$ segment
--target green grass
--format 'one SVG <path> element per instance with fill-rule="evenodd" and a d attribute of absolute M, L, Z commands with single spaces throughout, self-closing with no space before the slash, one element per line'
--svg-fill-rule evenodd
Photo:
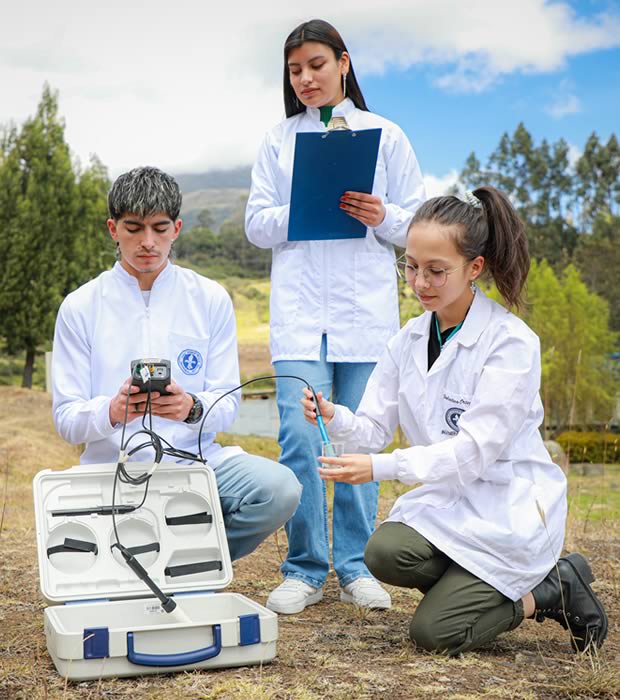
<path fill-rule="evenodd" d="M 267 344 L 269 340 L 269 298 L 270 284 L 269 280 L 239 280 L 233 285 L 232 293 L 237 321 L 237 336 L 239 344 Z"/>
<path fill-rule="evenodd" d="M 216 437 L 216 441 L 223 446 L 232 446 L 237 445 L 249 453 L 269 458 L 277 461 L 280 453 L 280 449 L 276 439 L 250 435 L 240 435 L 229 433 L 218 433 Z"/>
<path fill-rule="evenodd" d="M 620 464 L 606 464 L 602 475 L 585 475 L 569 474 L 569 492 L 568 497 L 570 513 L 579 520 L 589 520 L 599 522 L 610 520 L 620 521 Z"/>

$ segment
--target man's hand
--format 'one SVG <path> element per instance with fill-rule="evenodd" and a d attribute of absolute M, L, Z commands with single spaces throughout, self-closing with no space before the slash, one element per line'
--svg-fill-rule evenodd
<path fill-rule="evenodd" d="M 316 426 L 317 425 L 316 408 L 313 398 L 313 393 L 307 388 L 303 388 L 304 398 L 300 401 L 302 405 L 305 419 L 312 424 Z M 317 398 L 319 402 L 319 406 L 324 423 L 326 426 L 331 420 L 335 413 L 335 404 L 322 398 L 322 392 L 318 391 L 317 394 Z"/>
<path fill-rule="evenodd" d="M 380 197 L 358 192 L 345 192 L 342 196 L 340 202 L 340 207 L 344 212 L 363 223 L 366 227 L 376 228 L 384 221 L 386 212 L 385 207 Z"/>
<path fill-rule="evenodd" d="M 193 398 L 173 379 L 166 389 L 169 395 L 152 394 L 152 397 L 159 397 L 151 402 L 153 414 L 171 420 L 183 422 L 187 417 L 194 403 Z"/>
<path fill-rule="evenodd" d="M 141 393 L 138 387 L 131 384 L 132 380 L 130 376 L 123 384 L 116 395 L 110 400 L 109 409 L 109 417 L 111 425 L 124 424 L 127 399 L 129 393 L 129 404 L 127 418 L 128 423 L 143 415 L 148 395 L 145 391 Z M 160 396 L 159 392 L 152 392 L 151 400 Z"/>
<path fill-rule="evenodd" d="M 370 455 L 358 454 L 346 454 L 339 457 L 319 457 L 319 461 L 325 466 L 319 469 L 321 480 L 341 482 L 352 484 L 362 484 L 373 480 L 372 463 Z"/>

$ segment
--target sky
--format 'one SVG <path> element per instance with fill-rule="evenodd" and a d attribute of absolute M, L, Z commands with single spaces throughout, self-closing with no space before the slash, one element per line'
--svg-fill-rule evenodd
<path fill-rule="evenodd" d="M 0 0 L 0 124 L 19 124 L 34 113 L 45 81 L 59 93 L 60 111 L 66 121 L 66 138 L 75 156 L 84 164 L 94 152 L 114 176 L 137 165 L 155 165 L 175 174 L 252 164 L 264 133 L 284 117 L 282 98 L 282 47 L 286 36 L 300 22 L 317 17 L 330 21 L 343 35 L 369 108 L 398 123 L 410 139 L 426 177 L 428 195 L 439 194 L 453 182 L 471 150 L 484 162 L 505 131 L 511 133 L 522 120 L 537 141 L 567 139 L 576 158 L 593 130 L 603 139 L 620 132 L 620 0 L 380 0 L 317 0 L 307 7 L 287 0 L 214 3 L 194 1 L 78 0 Z"/>

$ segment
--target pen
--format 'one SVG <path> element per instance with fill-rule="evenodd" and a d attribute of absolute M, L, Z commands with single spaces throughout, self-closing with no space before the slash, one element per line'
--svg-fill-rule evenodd
<path fill-rule="evenodd" d="M 80 508 L 59 510 L 52 510 L 51 513 L 52 517 L 73 516 L 89 515 L 93 514 L 102 515 L 112 515 L 112 506 L 103 505 L 105 506 L 100 506 Z M 115 505 L 114 510 L 115 514 L 124 514 L 132 512 L 136 510 L 136 506 L 132 505 Z"/>

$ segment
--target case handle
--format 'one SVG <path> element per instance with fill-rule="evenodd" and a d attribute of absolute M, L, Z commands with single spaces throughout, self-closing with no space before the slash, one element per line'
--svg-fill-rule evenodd
<path fill-rule="evenodd" d="M 134 632 L 127 632 L 127 657 L 129 662 L 137 665 L 166 667 L 169 666 L 177 666 L 198 663 L 218 656 L 221 651 L 221 628 L 219 624 L 212 625 L 213 643 L 211 646 L 188 652 L 173 654 L 147 654 L 134 651 Z"/>

